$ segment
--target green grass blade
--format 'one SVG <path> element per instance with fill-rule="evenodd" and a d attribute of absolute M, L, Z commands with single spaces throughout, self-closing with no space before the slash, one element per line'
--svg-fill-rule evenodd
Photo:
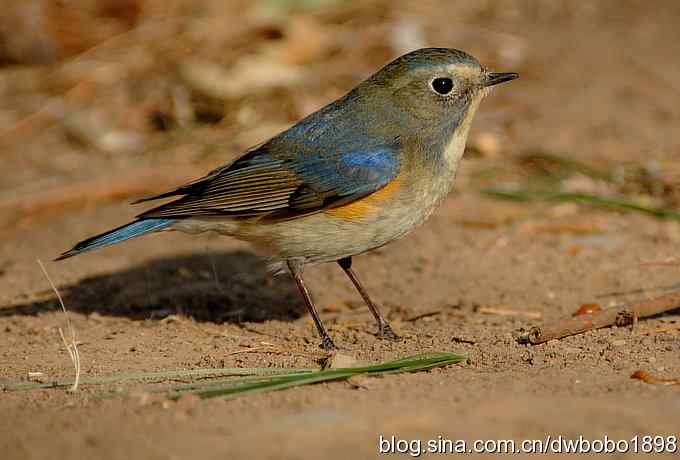
<path fill-rule="evenodd" d="M 375 365 L 350 368 L 331 369 L 295 375 L 276 376 L 256 382 L 228 384 L 222 387 L 213 387 L 191 391 L 202 398 L 223 397 L 229 398 L 248 393 L 255 393 L 278 390 L 297 386 L 336 380 L 343 380 L 355 375 L 364 374 L 370 375 L 403 372 L 416 372 L 458 363 L 467 359 L 464 355 L 442 352 L 437 352 L 409 357 Z M 170 393 L 170 398 L 178 398 L 183 392 Z"/>
<path fill-rule="evenodd" d="M 315 370 L 304 368 L 281 369 L 277 368 L 219 368 L 119 374 L 94 378 L 81 379 L 81 384 L 101 385 L 133 380 L 144 381 L 157 381 L 182 378 L 228 377 L 215 380 L 186 383 L 151 391 L 169 392 L 169 397 L 175 399 L 188 392 L 198 395 L 202 398 L 221 397 L 231 398 L 243 394 L 279 390 L 292 387 L 328 381 L 343 380 L 359 374 L 385 374 L 423 371 L 464 361 L 467 357 L 454 353 L 439 352 L 418 355 L 369 366 L 323 370 Z M 0 388 L 7 390 L 27 390 L 66 387 L 73 383 L 69 380 L 44 383 L 13 381 L 0 382 Z"/>
<path fill-rule="evenodd" d="M 223 379 L 212 379 L 208 381 L 200 381 L 178 384 L 167 387 L 149 390 L 152 392 L 164 393 L 165 392 L 184 392 L 198 390 L 203 390 L 219 388 L 225 388 L 236 384 L 253 383 L 257 383 L 270 380 L 274 375 L 278 378 L 301 376 L 317 370 L 306 372 L 293 372 L 264 376 L 259 376 L 255 375 L 242 377 L 234 376 Z"/>
<path fill-rule="evenodd" d="M 644 205 L 622 197 L 607 197 L 593 194 L 572 192 L 552 191 L 535 191 L 526 189 L 512 190 L 508 190 L 492 188 L 483 190 L 483 194 L 498 198 L 519 201 L 523 201 L 540 200 L 558 202 L 573 202 L 590 205 L 606 209 L 612 209 L 624 211 L 632 211 L 664 219 L 680 220 L 680 211 L 671 208 L 657 207 Z"/>
<path fill-rule="evenodd" d="M 127 373 L 115 374 L 101 377 L 81 378 L 80 383 L 90 385 L 101 385 L 135 380 L 142 381 L 159 381 L 186 377 L 195 378 L 238 376 L 269 376 L 273 375 L 311 372 L 315 369 L 300 368 L 209 368 L 207 369 L 195 369 L 149 372 Z M 73 380 L 58 380 L 42 383 L 19 381 L 0 381 L 0 389 L 10 391 L 44 389 L 65 387 L 73 385 Z"/>
<path fill-rule="evenodd" d="M 540 165 L 542 163 L 555 165 L 563 171 L 569 174 L 578 173 L 596 180 L 603 180 L 607 182 L 614 182 L 614 177 L 610 172 L 597 169 L 579 161 L 560 155 L 544 152 L 537 152 L 524 155 L 519 158 L 524 162 L 532 162 Z"/>

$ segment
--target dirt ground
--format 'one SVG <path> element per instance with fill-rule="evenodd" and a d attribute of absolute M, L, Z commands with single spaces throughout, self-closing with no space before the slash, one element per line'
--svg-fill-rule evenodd
<path fill-rule="evenodd" d="M 66 321 L 35 259 L 43 259 L 69 310 L 78 337 L 83 378 L 140 371 L 225 367 L 316 367 L 320 349 L 314 328 L 291 279 L 267 275 L 265 263 L 247 244 L 219 236 L 155 235 L 59 263 L 47 262 L 83 238 L 126 222 L 141 209 L 127 205 L 132 198 L 176 184 L 223 162 L 337 96 L 410 46 L 447 46 L 465 49 L 496 70 L 520 72 L 522 78 L 495 91 L 481 106 L 455 192 L 426 224 L 404 239 L 355 259 L 355 267 L 404 340 L 394 343 L 376 339 L 371 316 L 338 267 L 332 264 L 309 268 L 305 275 L 336 344 L 359 361 L 373 363 L 429 351 L 457 351 L 470 356 L 466 363 L 426 372 L 315 385 L 233 399 L 171 402 L 144 397 L 145 384 L 84 385 L 74 394 L 61 389 L 0 392 L 0 451 L 4 459 L 54 458 L 151 459 L 208 458 L 371 458 L 377 455 L 379 434 L 407 439 L 542 439 L 546 436 L 629 439 L 636 435 L 680 435 L 680 386 L 650 385 L 630 378 L 637 369 L 665 378 L 680 378 L 680 311 L 640 321 L 635 328 L 608 328 L 535 346 L 517 344 L 517 334 L 543 322 L 570 315 L 584 302 L 607 306 L 649 298 L 679 287 L 678 266 L 646 266 L 642 262 L 674 259 L 680 240 L 680 223 L 636 214 L 612 212 L 571 204 L 515 203 L 483 197 L 476 186 L 482 172 L 494 169 L 505 184 L 525 179 L 515 160 L 528 151 L 547 151 L 606 168 L 628 165 L 672 165 L 680 153 L 680 63 L 680 8 L 676 2 L 545 2 L 511 1 L 320 3 L 310 10 L 275 12 L 286 19 L 262 19 L 250 3 L 202 2 L 204 27 L 189 24 L 191 2 L 168 2 L 181 30 L 149 26 L 143 14 L 161 14 L 150 0 L 141 14 L 132 8 L 116 15 L 135 18 L 134 33 L 113 29 L 112 36 L 75 50 L 57 41 L 46 64 L 31 55 L 8 51 L 0 75 L 0 156 L 0 380 L 28 380 L 28 372 L 42 372 L 47 381 L 73 376 L 73 368 L 57 331 Z M 304 73 L 301 80 L 250 89 L 230 88 L 215 121 L 207 109 L 187 123 L 177 107 L 185 86 L 169 77 L 180 55 L 229 68 L 250 57 L 265 65 L 272 53 Z M 116 126 L 119 143 L 96 143 L 108 125 Z M 136 172 L 152 170 L 150 185 L 135 188 Z M 78 125 L 94 126 L 93 136 L 64 121 L 73 112 Z M 485 314 L 487 308 L 509 310 L 511 315 Z M 123 396 L 107 397 L 113 389 L 127 392 Z M 288 2 L 260 2 L 271 7 Z"/>

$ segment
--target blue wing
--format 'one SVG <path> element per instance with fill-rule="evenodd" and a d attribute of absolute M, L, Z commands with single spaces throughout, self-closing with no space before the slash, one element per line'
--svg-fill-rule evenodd
<path fill-rule="evenodd" d="M 140 215 L 141 218 L 184 218 L 198 216 L 229 216 L 238 218 L 289 219 L 350 203 L 381 189 L 399 174 L 399 144 L 395 143 L 358 148 L 346 145 L 337 147 L 331 152 L 316 152 L 313 145 L 280 145 L 270 142 L 248 153 L 231 164 L 215 170 L 203 178 L 171 191 L 148 199 L 154 199 L 177 195 L 185 195 L 179 199 L 150 210 Z"/>

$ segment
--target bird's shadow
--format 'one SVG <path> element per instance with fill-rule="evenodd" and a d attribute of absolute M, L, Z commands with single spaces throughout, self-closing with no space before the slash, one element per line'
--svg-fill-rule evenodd
<path fill-rule="evenodd" d="M 273 319 L 290 320 L 298 318 L 305 312 L 295 285 L 288 276 L 273 276 L 267 273 L 261 258 L 244 251 L 197 254 L 157 259 L 123 271 L 86 278 L 74 284 L 59 286 L 58 289 L 68 310 L 85 314 L 97 313 L 110 316 L 122 316 L 137 320 L 146 319 L 161 319 L 172 314 L 181 314 L 199 321 L 224 322 L 261 321 Z M 32 315 L 61 308 L 55 295 L 48 295 L 45 299 L 0 308 L 0 317 L 16 315 Z"/>

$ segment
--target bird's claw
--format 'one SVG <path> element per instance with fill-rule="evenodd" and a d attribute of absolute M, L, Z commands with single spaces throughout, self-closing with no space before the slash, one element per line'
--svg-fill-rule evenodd
<path fill-rule="evenodd" d="M 337 347 L 329 336 L 326 336 L 322 338 L 322 343 L 318 346 L 321 348 L 326 351 L 333 351 L 337 350 Z"/>
<path fill-rule="evenodd" d="M 379 324 L 377 337 L 385 340 L 396 341 L 400 340 L 400 337 L 396 334 L 388 323 Z"/>

